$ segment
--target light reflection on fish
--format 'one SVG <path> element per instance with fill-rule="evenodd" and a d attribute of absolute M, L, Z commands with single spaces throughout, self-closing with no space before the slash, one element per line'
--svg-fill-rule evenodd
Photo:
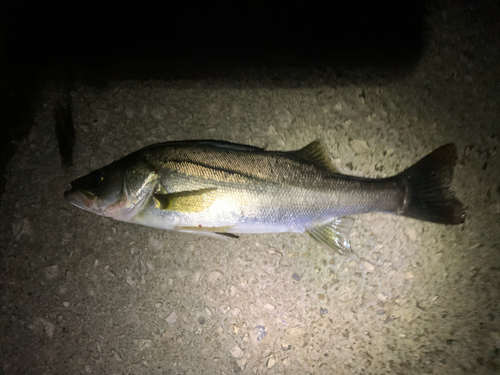
<path fill-rule="evenodd" d="M 63 195 L 70 203 L 85 210 L 122 221 L 175 231 L 234 237 L 238 233 L 262 233 L 295 232 L 307 233 L 318 242 L 341 254 L 350 249 L 349 235 L 353 222 L 349 215 L 373 212 L 385 212 L 443 224 L 461 224 L 465 217 L 462 206 L 449 189 L 456 160 L 456 146 L 449 144 L 440 147 L 403 172 L 389 178 L 373 179 L 350 176 L 338 173 L 320 143 L 316 141 L 299 150 L 286 152 L 270 151 L 255 147 L 214 140 L 168 142 L 148 146 L 72 182 L 72 189 Z"/>

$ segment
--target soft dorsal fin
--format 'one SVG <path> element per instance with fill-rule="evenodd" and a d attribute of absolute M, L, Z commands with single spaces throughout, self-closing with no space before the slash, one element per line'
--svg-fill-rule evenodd
<path fill-rule="evenodd" d="M 293 151 L 286 152 L 289 156 L 314 165 L 316 168 L 327 171 L 335 173 L 340 173 L 331 161 L 324 148 L 321 144 L 319 140 L 316 140 L 301 149 Z"/>

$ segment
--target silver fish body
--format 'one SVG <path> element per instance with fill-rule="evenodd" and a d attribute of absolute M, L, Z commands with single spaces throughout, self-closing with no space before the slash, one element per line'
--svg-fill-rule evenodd
<path fill-rule="evenodd" d="M 349 247 L 348 236 L 353 220 L 345 216 L 371 212 L 384 212 L 403 215 L 440 223 L 455 224 L 462 222 L 464 217 L 461 204 L 448 189 L 456 159 L 456 151 L 453 145 L 442 146 L 412 167 L 396 176 L 383 179 L 368 179 L 337 173 L 322 146 L 316 141 L 300 150 L 285 152 L 264 150 L 259 148 L 219 141 L 193 141 L 168 142 L 146 147 L 71 183 L 73 189 L 65 193 L 65 197 L 73 204 L 83 209 L 119 220 L 165 229 L 214 235 L 229 235 L 237 233 L 305 232 L 324 245 L 338 252 L 345 252 Z"/>

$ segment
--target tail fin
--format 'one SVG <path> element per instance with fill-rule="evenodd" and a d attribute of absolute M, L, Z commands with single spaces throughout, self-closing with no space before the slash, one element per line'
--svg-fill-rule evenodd
<path fill-rule="evenodd" d="M 457 160 L 457 153 L 455 144 L 447 144 L 440 147 L 397 176 L 406 181 L 407 190 L 405 208 L 401 214 L 407 216 L 422 220 L 438 223 L 447 224 L 460 224 L 464 222 L 465 218 L 462 203 L 454 197 L 453 193 L 448 189 L 452 179 L 453 169 Z"/>

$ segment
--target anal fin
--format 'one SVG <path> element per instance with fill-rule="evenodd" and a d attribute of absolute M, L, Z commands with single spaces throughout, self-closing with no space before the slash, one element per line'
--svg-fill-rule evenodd
<path fill-rule="evenodd" d="M 318 225 L 306 231 L 314 240 L 339 254 L 343 255 L 350 251 L 351 247 L 349 237 L 352 227 L 354 223 L 354 219 L 347 217 L 341 217 L 324 224 Z"/>

